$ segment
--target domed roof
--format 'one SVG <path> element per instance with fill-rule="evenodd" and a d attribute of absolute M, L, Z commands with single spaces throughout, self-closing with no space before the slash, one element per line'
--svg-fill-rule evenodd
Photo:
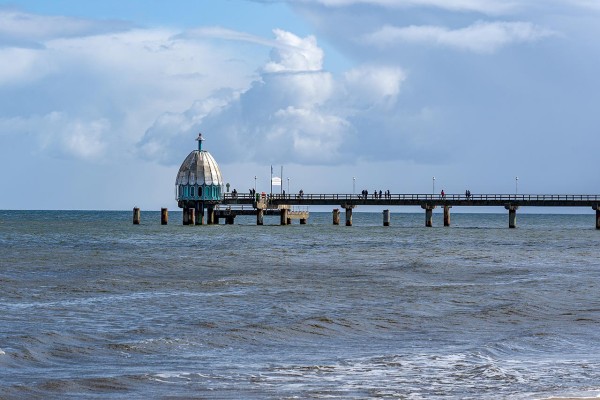
<path fill-rule="evenodd" d="M 199 143 L 199 149 L 191 152 L 183 162 L 179 170 L 176 180 L 176 185 L 215 185 L 219 186 L 223 184 L 223 180 L 221 174 L 218 164 L 210 153 L 201 149 L 201 146 L 203 139 L 200 134 L 197 140 Z"/>

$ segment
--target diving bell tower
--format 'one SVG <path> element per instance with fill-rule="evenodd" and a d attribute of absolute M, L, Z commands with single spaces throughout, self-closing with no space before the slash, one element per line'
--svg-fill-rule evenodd
<path fill-rule="evenodd" d="M 182 163 L 176 178 L 176 199 L 178 203 L 178 207 L 183 209 L 183 224 L 188 225 L 193 224 L 200 225 L 204 223 L 204 210 L 207 209 L 207 224 L 214 224 L 214 207 L 221 202 L 223 189 L 223 179 L 218 165 L 213 156 L 207 151 L 202 149 L 203 137 L 200 132 L 196 140 L 198 143 L 198 149 L 191 152 Z"/>

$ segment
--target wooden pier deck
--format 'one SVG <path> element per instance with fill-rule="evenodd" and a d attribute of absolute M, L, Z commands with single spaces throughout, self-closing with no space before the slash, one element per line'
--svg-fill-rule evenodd
<path fill-rule="evenodd" d="M 419 206 L 425 210 L 426 217 L 425 226 L 432 226 L 432 211 L 437 207 L 442 207 L 444 211 L 444 226 L 450 226 L 450 208 L 455 207 L 465 206 L 472 207 L 484 207 L 496 206 L 505 208 L 509 213 L 509 228 L 516 228 L 516 211 L 521 207 L 589 207 L 596 211 L 596 228 L 600 230 L 600 195 L 542 194 L 479 194 L 467 196 L 463 194 L 447 194 L 443 196 L 434 194 L 370 194 L 366 196 L 353 194 L 272 194 L 256 197 L 251 194 L 235 194 L 237 195 L 226 194 L 222 200 L 221 205 L 252 205 L 258 213 L 271 208 L 298 206 L 318 206 L 329 205 L 338 206 L 345 209 L 347 227 L 352 225 L 352 210 L 359 206 Z M 339 209 L 335 208 L 333 212 L 333 224 L 339 224 Z M 389 210 L 384 210 L 383 225 L 389 225 Z"/>
<path fill-rule="evenodd" d="M 445 196 L 428 194 L 392 194 L 388 196 L 376 197 L 370 194 L 365 198 L 361 195 L 351 194 L 319 194 L 289 195 L 273 194 L 266 197 L 268 203 L 274 206 L 285 205 L 309 206 L 316 205 L 337 205 L 343 208 L 344 205 L 367 206 L 478 206 L 557 207 L 590 207 L 594 208 L 600 204 L 600 195 L 559 195 L 545 194 L 541 195 L 525 194 L 516 195 L 512 194 L 480 194 L 472 195 L 468 198 L 463 194 L 446 194 Z M 221 204 L 245 204 L 252 205 L 257 200 L 249 194 L 239 194 L 234 197 L 226 193 Z"/>

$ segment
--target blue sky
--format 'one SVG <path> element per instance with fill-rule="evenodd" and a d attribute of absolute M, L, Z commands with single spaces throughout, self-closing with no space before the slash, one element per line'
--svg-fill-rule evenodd
<path fill-rule="evenodd" d="M 146 209 L 175 208 L 174 181 L 180 163 L 195 146 L 194 139 L 201 130 L 206 139 L 204 146 L 218 161 L 226 181 L 242 192 L 253 186 L 256 175 L 259 191 L 269 188 L 270 165 L 284 166 L 284 187 L 309 193 L 351 193 L 354 177 L 357 191 L 380 189 L 400 193 L 431 193 L 433 175 L 438 189 L 450 193 L 514 193 L 517 175 L 520 193 L 600 193 L 600 181 L 596 159 L 600 143 L 600 3 L 589 0 L 512 0 L 403 0 L 191 1 L 30 1 L 0 2 L 0 209 L 128 209 L 135 205 Z"/>

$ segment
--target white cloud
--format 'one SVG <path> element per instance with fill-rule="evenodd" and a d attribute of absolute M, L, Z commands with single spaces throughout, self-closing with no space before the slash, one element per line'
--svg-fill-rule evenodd
<path fill-rule="evenodd" d="M 350 70 L 340 78 L 322 70 L 323 54 L 314 37 L 301 38 L 288 32 L 275 29 L 276 43 L 271 52 L 271 59 L 261 69 L 262 73 L 249 89 L 234 95 L 217 97 L 210 104 L 205 101 L 202 108 L 195 105 L 184 113 L 164 115 L 148 130 L 139 145 L 141 153 L 146 157 L 165 163 L 179 164 L 181 155 L 188 151 L 195 132 L 202 131 L 209 138 L 211 134 L 220 136 L 213 143 L 220 141 L 223 145 L 222 152 L 227 155 L 221 159 L 227 162 L 240 162 L 264 160 L 324 164 L 343 162 L 357 133 L 353 121 L 368 113 L 375 107 L 387 107 L 395 102 L 401 83 L 405 77 L 403 71 L 396 67 L 369 65 Z"/>
<path fill-rule="evenodd" d="M 482 0 L 300 0 L 300 2 L 308 4 L 320 4 L 330 7 L 343 7 L 355 5 L 366 5 L 383 7 L 393 9 L 420 7 L 426 7 L 437 8 L 454 11 L 471 11 L 489 14 L 503 14 L 511 11 L 518 7 L 520 1 Z"/>
<path fill-rule="evenodd" d="M 363 39 L 365 43 L 377 45 L 383 47 L 391 46 L 400 43 L 424 43 L 444 46 L 481 53 L 492 53 L 500 48 L 514 43 L 533 42 L 557 34 L 551 31 L 526 22 L 477 22 L 465 28 L 452 30 L 444 27 L 434 26 L 414 26 L 404 27 L 384 26 L 379 30 L 367 35 Z"/>
<path fill-rule="evenodd" d="M 4 8 L 0 8 L 0 38 L 4 39 L 21 40 L 31 43 L 35 41 L 43 41 L 56 38 L 73 37 L 99 34 L 124 30 L 131 28 L 131 24 L 119 21 L 100 21 L 78 18 L 59 16 L 46 16 L 27 13 L 14 9 Z"/>
<path fill-rule="evenodd" d="M 316 38 L 312 35 L 305 38 L 301 38 L 291 33 L 275 28 L 274 33 L 279 46 L 273 49 L 271 56 L 271 61 L 265 65 L 264 70 L 267 72 L 316 71 L 321 70 L 323 61 L 323 50 L 317 46 Z"/>
<path fill-rule="evenodd" d="M 87 35 L 88 30 L 81 28 L 82 36 L 77 36 L 79 24 L 66 17 L 54 18 L 20 13 L 27 26 L 18 31 L 14 28 L 4 28 L 4 33 L 10 33 L 25 41 L 40 40 L 41 46 L 28 48 L 10 45 L 0 48 L 3 64 L 0 70 L 0 116 L 5 121 L 27 120 L 27 132 L 47 132 L 32 147 L 51 155 L 96 161 L 107 159 L 115 160 L 130 157 L 135 145 L 158 116 L 167 112 L 181 110 L 198 100 L 225 89 L 232 91 L 246 89 L 254 77 L 256 69 L 267 53 L 266 49 L 249 53 L 235 45 L 224 45 L 205 39 L 181 36 L 179 31 L 167 29 L 137 29 L 110 31 L 110 23 L 103 28 L 95 27 L 99 31 L 106 30 L 110 32 Z M 0 125 L 0 135 L 17 135 L 6 122 Z M 40 22 L 43 26 L 37 32 L 29 25 L 31 20 Z M 150 142 L 144 152 L 152 154 Z"/>
<path fill-rule="evenodd" d="M 406 78 L 405 74 L 399 67 L 382 67 L 365 65 L 347 71 L 344 75 L 347 95 L 352 98 L 353 103 L 358 105 L 369 106 L 385 103 L 390 106 L 399 94 L 401 84 Z"/>
<path fill-rule="evenodd" d="M 37 146 L 38 150 L 62 158 L 74 158 L 91 161 L 100 159 L 104 154 L 108 144 L 102 139 L 110 131 L 111 123 L 107 119 L 85 120 L 74 118 L 64 113 L 53 112 L 46 115 L 40 116 L 9 118 L 0 119 L 0 132 L 8 133 L 24 137 L 32 144 Z"/>

